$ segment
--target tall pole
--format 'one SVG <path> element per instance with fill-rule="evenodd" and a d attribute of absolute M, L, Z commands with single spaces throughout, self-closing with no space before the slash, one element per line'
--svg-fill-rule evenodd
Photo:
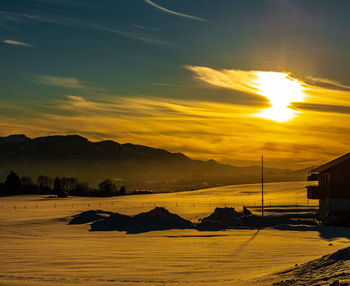
<path fill-rule="evenodd" d="M 262 199 L 262 205 L 261 209 L 262 213 L 262 218 L 264 215 L 264 180 L 263 165 L 263 154 L 261 157 L 261 183 Z"/>

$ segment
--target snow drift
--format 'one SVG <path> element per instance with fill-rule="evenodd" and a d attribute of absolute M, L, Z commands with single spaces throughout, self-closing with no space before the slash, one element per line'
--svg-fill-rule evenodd
<path fill-rule="evenodd" d="M 110 212 L 99 210 L 90 210 L 81 213 L 72 217 L 74 218 L 68 223 L 71 224 L 83 224 L 92 222 L 106 218 L 108 214 L 109 215 L 113 213 L 111 212 Z"/>
<path fill-rule="evenodd" d="M 246 209 L 242 212 L 238 212 L 233 208 L 226 207 L 224 208 L 216 208 L 214 212 L 211 215 L 200 220 L 201 222 L 197 225 L 198 229 L 224 229 L 248 225 L 248 218 L 253 216 L 250 211 Z"/>
<path fill-rule="evenodd" d="M 112 214 L 108 217 L 97 221 L 91 224 L 91 231 L 110 231 L 112 230 L 125 231 L 128 233 L 140 233 L 144 232 L 160 230 L 179 229 L 187 229 L 194 228 L 194 225 L 191 221 L 184 219 L 177 215 L 170 212 L 164 208 L 160 207 L 153 208 L 153 210 L 139 214 L 134 216 L 130 216 L 124 215 L 117 213 Z"/>
<path fill-rule="evenodd" d="M 281 285 L 285 286 L 294 285 L 342 285 L 350 285 L 350 247 L 347 247 L 329 255 L 326 255 L 318 259 L 306 263 L 276 274 L 277 278 L 273 279 L 276 280 L 284 279 L 280 281 L 274 282 L 273 285 Z"/>

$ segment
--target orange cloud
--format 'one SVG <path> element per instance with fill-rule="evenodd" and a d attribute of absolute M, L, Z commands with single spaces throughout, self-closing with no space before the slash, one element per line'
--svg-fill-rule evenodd
<path fill-rule="evenodd" d="M 347 111 L 349 91 L 342 89 L 324 87 L 301 81 L 305 96 L 304 101 L 291 103 L 290 108 L 300 111 L 294 119 L 282 123 L 253 116 L 266 106 L 232 104 L 210 101 L 153 97 L 128 97 L 116 95 L 99 94 L 94 96 L 87 89 L 79 90 L 79 95 L 67 95 L 59 100 L 55 99 L 35 102 L 31 101 L 13 106 L 6 104 L 0 105 L 0 134 L 5 135 L 12 133 L 25 133 L 30 136 L 38 136 L 56 134 L 78 133 L 93 140 L 112 139 L 122 143 L 129 142 L 163 148 L 176 152 L 182 152 L 194 158 L 207 160 L 212 158 L 225 163 L 244 165 L 256 164 L 263 152 L 268 166 L 299 168 L 321 163 L 348 151 L 348 143 L 350 139 L 350 115 Z M 212 71 L 206 68 L 198 70 L 202 78 L 218 87 L 230 88 L 233 92 L 238 89 L 250 93 L 260 93 L 259 89 L 250 84 L 256 79 L 252 74 Z M 87 96 L 80 95 L 86 91 Z"/>

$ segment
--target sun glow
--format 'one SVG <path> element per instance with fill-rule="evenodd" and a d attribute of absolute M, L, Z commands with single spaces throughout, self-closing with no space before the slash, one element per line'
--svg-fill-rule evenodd
<path fill-rule="evenodd" d="M 260 71 L 252 70 L 248 71 L 233 69 L 229 69 L 217 70 L 206 67 L 198 66 L 187 66 L 185 67 L 195 73 L 197 78 L 211 85 L 243 92 L 249 94 L 264 96 L 269 100 L 271 107 L 269 108 L 260 109 L 260 113 L 250 113 L 249 116 L 259 117 L 279 122 L 285 122 L 295 117 L 298 111 L 292 109 L 291 103 L 305 101 L 306 95 L 307 93 L 307 100 L 310 100 L 310 85 L 304 82 L 291 77 L 289 73 L 266 71 Z M 328 89 L 326 93 L 330 93 Z"/>
<path fill-rule="evenodd" d="M 299 112 L 289 108 L 290 102 L 298 102 L 303 101 L 304 96 L 302 84 L 297 80 L 291 77 L 287 73 L 271 72 L 256 72 L 257 78 L 255 81 L 258 93 L 265 97 L 269 99 L 271 106 L 270 108 L 264 110 L 256 116 L 280 122 L 284 122 L 289 120 L 295 117 L 295 114 Z"/>

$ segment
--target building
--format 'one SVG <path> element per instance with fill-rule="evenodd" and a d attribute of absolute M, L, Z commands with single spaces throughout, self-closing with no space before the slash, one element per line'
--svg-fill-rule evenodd
<path fill-rule="evenodd" d="M 333 223 L 350 224 L 350 152 L 338 158 L 316 168 L 310 171 L 309 180 L 318 180 L 318 185 L 307 186 L 307 195 L 308 199 L 319 199 L 319 216 L 320 220 L 326 223 Z"/>

